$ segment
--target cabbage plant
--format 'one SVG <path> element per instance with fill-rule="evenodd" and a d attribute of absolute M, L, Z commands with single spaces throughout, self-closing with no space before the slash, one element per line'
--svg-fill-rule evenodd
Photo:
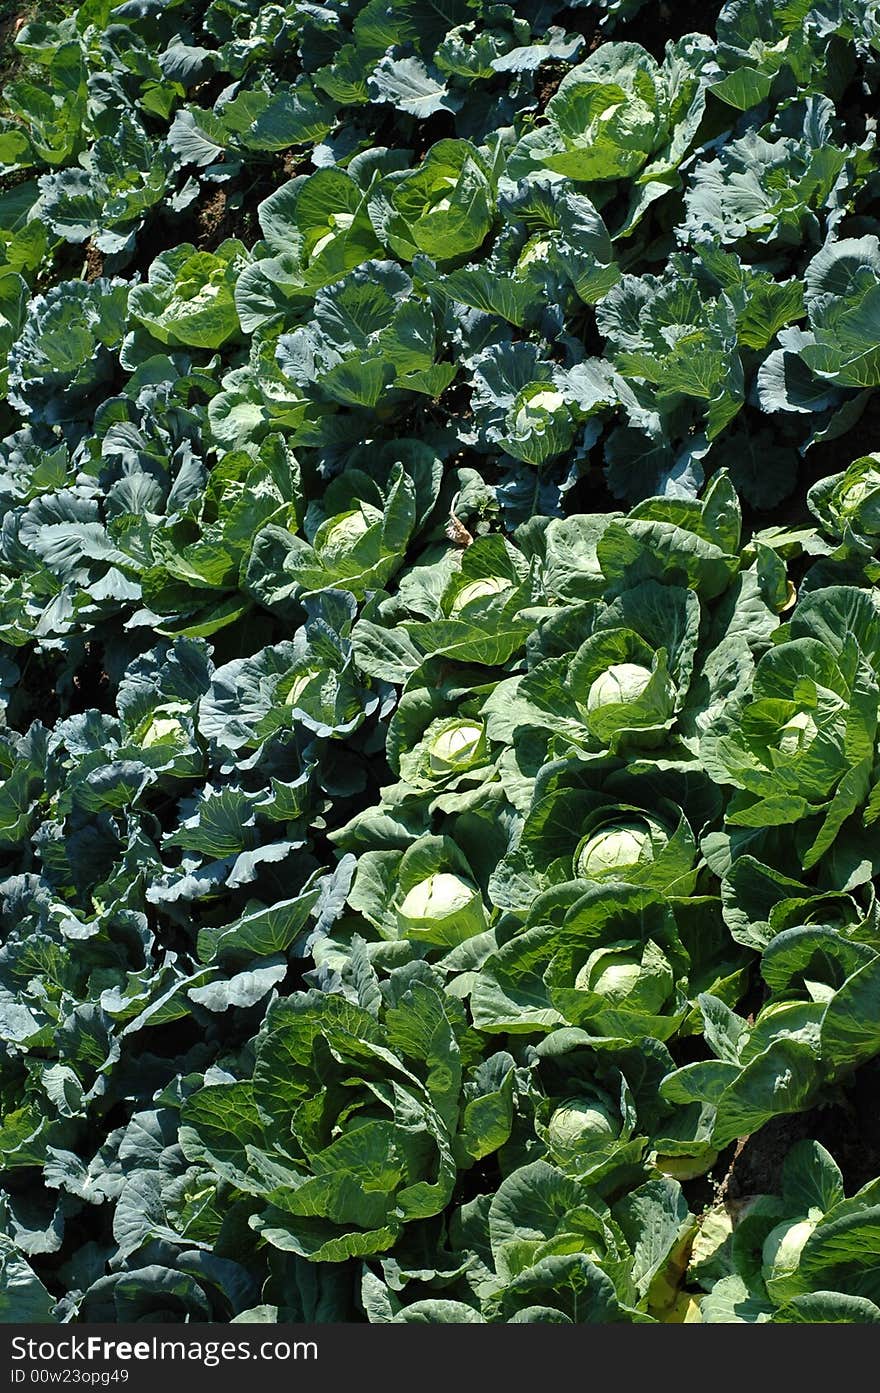
<path fill-rule="evenodd" d="M 218 348 L 241 330 L 232 295 L 236 279 L 246 260 L 246 248 L 237 239 L 227 239 L 214 253 L 204 252 L 187 243 L 157 257 L 151 266 L 148 281 L 133 290 L 129 309 L 134 321 L 145 329 L 161 344 L 183 345 L 201 348 Z"/>
<path fill-rule="evenodd" d="M 400 972 L 392 978 L 392 993 L 381 1013 L 338 995 L 313 992 L 273 1005 L 251 1079 L 218 1083 L 193 1093 L 184 1110 L 182 1140 L 186 1156 L 212 1164 L 230 1186 L 255 1198 L 252 1227 L 271 1245 L 313 1259 L 335 1262 L 389 1250 L 404 1228 L 441 1212 L 451 1197 L 457 1173 L 455 1141 L 468 1115 L 461 1092 L 466 1076 L 459 1040 L 466 1026 L 460 1006 L 442 993 L 428 970 Z M 505 1139 L 505 1125 L 482 1137 L 481 1154 L 496 1149 Z M 286 1143 L 275 1119 L 283 1115 L 296 1120 L 295 1140 L 288 1129 Z M 507 1131 L 512 1121 L 512 1103 L 508 1092 Z M 353 1068 L 360 1079 L 353 1092 L 350 1086 Z M 384 1157 L 380 1175 L 374 1166 L 377 1157 Z"/>
<path fill-rule="evenodd" d="M 550 890 L 536 900 L 523 931 L 499 948 L 483 965 L 472 998 L 475 1019 L 483 1030 L 546 1031 L 566 1023 L 588 1029 L 591 1033 L 631 1037 L 640 1030 L 662 1040 L 675 1033 L 685 1018 L 687 977 L 690 960 L 670 910 L 656 893 L 618 882 L 585 890 L 581 885 Z M 545 922 L 555 908 L 555 922 Z"/>
<path fill-rule="evenodd" d="M 525 136 L 515 149 L 511 164 L 518 176 L 531 170 L 545 168 L 579 181 L 592 182 L 638 177 L 646 183 L 671 171 L 685 154 L 697 128 L 706 97 L 701 71 L 710 55 L 700 35 L 694 34 L 669 45 L 662 65 L 636 43 L 610 43 L 601 45 L 588 59 L 568 72 L 547 107 L 548 123 Z"/>
<path fill-rule="evenodd" d="M 417 251 L 437 259 L 446 260 L 472 251 L 480 245 L 492 227 L 495 179 L 490 153 L 464 140 L 442 140 L 435 143 L 418 169 L 392 171 L 372 192 L 368 204 L 370 217 L 379 239 L 403 260 L 410 260 Z"/>
<path fill-rule="evenodd" d="M 646 809 L 616 798 L 618 772 L 611 761 L 605 772 L 606 794 L 590 787 L 599 771 L 587 762 L 563 761 L 549 767 L 536 784 L 531 801 L 490 886 L 494 900 L 506 909 L 527 910 L 536 893 L 552 885 L 574 881 L 599 882 L 620 880 L 664 889 L 669 894 L 687 895 L 695 885 L 697 852 L 694 834 L 680 805 L 651 793 Z M 638 783 L 628 785 L 632 796 L 638 793 Z"/>
<path fill-rule="evenodd" d="M 820 480 L 809 489 L 808 502 L 824 533 L 837 543 L 842 559 L 852 553 L 861 556 L 874 556 L 880 534 L 880 462 L 874 454 L 857 458 L 842 472 Z"/>
<path fill-rule="evenodd" d="M 757 663 L 751 692 L 730 703 L 715 727 L 705 733 L 701 753 L 709 773 L 736 789 L 725 814 L 730 825 L 763 828 L 802 823 L 803 866 L 809 869 L 834 842 L 847 820 L 856 814 L 869 823 L 875 815 L 868 797 L 874 778 L 877 725 L 878 613 L 867 593 L 831 587 L 806 596 L 795 611 L 785 637 Z"/>
<path fill-rule="evenodd" d="M 413 839 L 405 851 L 369 850 L 359 858 L 357 873 L 348 898 L 349 905 L 373 926 L 370 936 L 417 946 L 417 955 L 451 949 L 488 930 L 490 912 L 476 874 L 458 845 L 448 836 L 423 835 Z"/>
<path fill-rule="evenodd" d="M 695 1246 L 689 1273 L 689 1285 L 705 1293 L 698 1297 L 700 1317 L 703 1322 L 760 1321 L 808 1323 L 876 1321 L 878 1293 L 870 1259 L 861 1249 L 871 1227 L 876 1185 L 872 1181 L 846 1198 L 842 1172 L 826 1148 L 813 1140 L 797 1142 L 784 1159 L 779 1194 L 754 1196 L 732 1220 L 718 1213 L 711 1242 L 702 1252 Z"/>

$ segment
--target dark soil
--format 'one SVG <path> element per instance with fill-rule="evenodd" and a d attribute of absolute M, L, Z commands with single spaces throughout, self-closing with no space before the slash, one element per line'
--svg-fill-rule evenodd
<path fill-rule="evenodd" d="M 30 0 L 23 5 L 20 0 L 0 0 L 0 86 L 6 83 L 12 76 L 20 61 L 18 51 L 14 45 L 15 38 L 21 28 L 35 16 L 38 7 L 34 0 Z"/>
<path fill-rule="evenodd" d="M 744 1142 L 741 1147 L 733 1149 L 724 1172 L 728 1179 L 724 1197 L 734 1200 L 743 1199 L 756 1194 L 779 1192 L 781 1185 L 781 1171 L 786 1156 L 796 1142 L 812 1136 L 816 1129 L 813 1123 L 817 1120 L 811 1112 L 774 1118 Z M 719 1166 L 715 1167 L 712 1175 L 717 1177 Z"/>
<path fill-rule="evenodd" d="M 298 148 L 291 148 L 285 151 L 280 152 L 278 157 L 283 171 L 287 178 L 291 179 L 309 171 L 311 167 L 311 159 Z"/>
<path fill-rule="evenodd" d="M 711 0 L 698 4 L 691 0 L 649 0 L 648 4 L 627 23 L 616 26 L 612 37 L 614 41 L 624 40 L 639 43 L 659 60 L 663 58 L 667 44 L 689 33 L 714 34 L 718 16 L 724 0 Z"/>
<path fill-rule="evenodd" d="M 103 666 L 103 654 L 99 644 L 89 642 L 85 646 L 85 656 L 72 678 L 73 692 L 70 702 L 70 712 L 74 713 L 95 709 L 110 712 L 114 710 L 114 705 L 109 676 Z"/>
<path fill-rule="evenodd" d="M 795 527 L 816 525 L 807 503 L 807 493 L 817 481 L 845 470 L 852 461 L 880 449 L 880 393 L 874 393 L 868 400 L 861 416 L 851 428 L 839 437 L 809 449 L 801 459 L 797 484 L 788 498 L 768 512 L 754 509 L 743 503 L 744 531 L 747 536 L 771 523 L 775 525 Z M 743 419 L 757 431 L 763 424 L 760 415 L 746 407 Z"/>
<path fill-rule="evenodd" d="M 723 0 L 710 0 L 706 3 L 697 4 L 690 0 L 650 0 L 647 4 L 629 21 L 615 24 L 611 30 L 600 28 L 596 16 L 586 11 L 578 12 L 566 8 L 558 10 L 554 16 L 553 22 L 568 31 L 581 33 L 586 39 L 589 53 L 607 41 L 629 41 L 639 43 L 661 60 L 667 43 L 691 32 L 713 34 Z"/>
<path fill-rule="evenodd" d="M 83 273 L 83 279 L 88 282 L 93 282 L 102 276 L 104 272 L 104 259 L 102 254 L 90 240 L 85 246 L 85 259 Z"/>
<path fill-rule="evenodd" d="M 55 724 L 61 713 L 61 705 L 56 686 L 57 676 L 57 662 L 50 653 L 38 653 L 31 648 L 17 658 L 21 667 L 22 677 L 12 695 L 7 713 L 7 723 L 10 727 L 23 733 L 28 729 L 34 719 L 38 719 L 49 729 Z"/>
<path fill-rule="evenodd" d="M 200 249 L 213 249 L 228 236 L 229 214 L 226 191 L 222 187 L 211 191 L 199 205 L 196 214 L 197 229 L 196 244 Z"/>
<path fill-rule="evenodd" d="M 455 123 L 453 114 L 445 110 L 439 110 L 428 117 L 415 123 L 413 133 L 407 143 L 413 150 L 413 164 L 419 164 L 431 148 L 441 140 L 455 137 Z M 393 138 L 388 143 L 400 142 L 399 135 L 394 134 L 400 115 L 397 111 L 389 113 L 388 121 Z"/>
<path fill-rule="evenodd" d="M 805 457 L 805 471 L 810 475 L 810 485 L 820 478 L 845 469 L 852 460 L 880 449 L 880 395 L 875 393 L 868 400 L 862 415 L 852 428 L 839 438 L 812 448 Z"/>
<path fill-rule="evenodd" d="M 697 1212 L 723 1198 L 736 1203 L 757 1194 L 780 1193 L 783 1163 L 792 1146 L 805 1139 L 815 1140 L 827 1149 L 841 1168 L 847 1195 L 852 1194 L 880 1173 L 880 1060 L 861 1067 L 855 1076 L 848 1093 L 839 1100 L 802 1113 L 774 1118 L 752 1135 L 726 1148 L 708 1175 L 687 1183 L 684 1188 L 693 1209 Z"/>
<path fill-rule="evenodd" d="M 565 74 L 569 70 L 566 64 L 555 62 L 548 62 L 541 66 L 535 80 L 535 97 L 538 110 L 543 112 L 547 104 L 558 88 Z"/>
<path fill-rule="evenodd" d="M 584 37 L 587 47 L 591 52 L 607 39 L 600 26 L 599 17 L 586 9 L 576 10 L 567 7 L 555 12 L 553 19 L 553 24 L 565 29 L 568 33 L 579 33 Z"/>
<path fill-rule="evenodd" d="M 204 109 L 212 109 L 216 100 L 224 89 L 228 80 L 226 74 L 221 72 L 204 79 L 194 85 L 188 90 L 187 101 Z"/>

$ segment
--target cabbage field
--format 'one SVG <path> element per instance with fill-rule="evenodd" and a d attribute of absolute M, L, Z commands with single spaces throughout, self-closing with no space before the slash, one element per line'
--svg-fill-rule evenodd
<path fill-rule="evenodd" d="M 97 0 L 16 7 L 4 0 L 0 117 L 0 1322 L 880 1323 L 880 198 L 880 0 L 516 0 Z"/>

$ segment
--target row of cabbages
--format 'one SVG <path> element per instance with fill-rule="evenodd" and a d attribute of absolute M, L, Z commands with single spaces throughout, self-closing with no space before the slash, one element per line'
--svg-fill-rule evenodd
<path fill-rule="evenodd" d="M 0 194 L 0 380 L 21 426 L 4 440 L 9 492 L 22 484 L 20 454 L 42 455 L 42 473 L 53 487 L 66 471 L 62 440 L 92 479 L 106 439 L 177 382 L 183 410 L 169 424 L 193 454 L 179 488 L 158 480 L 140 497 L 119 489 L 107 516 L 86 490 L 45 525 L 91 524 L 92 562 L 116 557 L 151 611 L 179 624 L 187 579 L 213 601 L 202 623 L 233 623 L 240 540 L 221 510 L 209 519 L 176 511 L 194 502 L 193 417 L 204 415 L 205 446 L 221 454 L 253 451 L 279 431 L 324 465 L 385 430 L 399 437 L 401 420 L 439 423 L 440 454 L 479 454 L 489 474 L 500 457 L 500 504 L 509 524 L 529 516 L 531 493 L 540 490 L 539 513 L 559 513 L 576 482 L 600 454 L 612 496 L 629 502 L 659 493 L 695 497 L 706 477 L 727 467 L 741 495 L 759 509 L 777 506 L 797 485 L 798 455 L 851 430 L 879 382 L 871 308 L 880 294 L 880 231 L 863 207 L 870 206 L 877 140 L 871 123 L 839 105 L 863 68 L 869 81 L 880 32 L 873 8 L 841 2 L 800 15 L 798 33 L 783 2 L 730 0 L 717 21 L 717 41 L 698 32 L 667 43 L 661 62 L 637 42 L 604 43 L 586 57 L 583 36 L 551 27 L 548 42 L 529 42 L 531 25 L 493 6 L 491 36 L 453 25 L 453 39 L 426 23 L 424 33 L 406 33 L 429 49 L 452 42 L 458 58 L 445 74 L 430 75 L 419 58 L 380 56 L 356 12 L 346 72 L 362 48 L 364 64 L 385 75 L 371 90 L 331 82 L 330 95 L 319 96 L 309 71 L 318 25 L 328 59 L 340 37 L 312 12 L 257 22 L 258 34 L 216 46 L 230 19 L 221 0 L 203 18 L 207 48 L 176 35 L 176 7 L 93 5 L 60 22 L 28 25 L 17 39 L 21 53 L 61 84 L 49 116 L 34 84 L 13 84 L 0 115 L 0 168 L 17 181 Z M 258 183 L 270 190 L 249 212 L 254 241 L 201 234 L 193 209 L 219 196 L 232 215 Z M 210 110 L 185 102 L 185 77 L 215 71 L 235 75 Z M 93 281 L 52 275 L 53 263 L 86 241 L 106 274 Z M 306 69 L 293 86 L 273 83 L 269 59 L 283 64 L 284 38 Z M 418 122 L 444 112 L 458 135 L 430 142 L 422 159 Z M 163 249 L 130 272 L 138 235 L 146 225 Z M 567 69 L 548 102 L 534 91 L 542 64 Z M 280 182 L 276 160 L 294 149 L 312 169 Z M 398 144 L 378 138 L 392 111 L 403 115 Z M 134 523 L 148 514 L 166 518 L 157 538 Z M 465 93 L 491 85 L 469 120 Z M 37 618 L 46 592 L 22 583 Z M 148 48 L 169 41 L 158 71 Z M 3 546 L 7 570 L 20 568 L 14 547 Z M 340 104 L 352 124 L 332 136 Z M 250 31 L 256 17 L 237 13 L 234 27 Z"/>
<path fill-rule="evenodd" d="M 356 237 L 356 213 L 380 177 L 377 160 L 358 156 L 349 169 L 319 170 L 284 184 L 258 206 L 263 238 L 251 249 L 231 238 L 210 252 L 185 243 L 155 257 L 146 279 L 65 280 L 36 295 L 22 273 L 0 266 L 0 380 L 25 429 L 3 442 L 15 490 L 15 447 L 52 456 L 62 443 L 87 446 L 76 462 L 94 474 L 92 415 L 98 442 L 121 423 L 122 405 L 106 409 L 121 366 L 128 375 L 123 409 L 135 419 L 147 393 L 176 382 L 186 411 L 171 429 L 183 434 L 203 396 L 205 444 L 221 453 L 249 451 L 281 431 L 289 443 L 333 458 L 384 427 L 396 439 L 398 425 L 443 400 L 446 431 L 433 431 L 442 454 L 465 450 L 503 464 L 505 514 L 518 521 L 529 513 L 521 494 L 534 485 L 534 469 L 546 469 L 543 492 L 556 513 L 601 440 L 607 481 L 615 498 L 633 501 L 655 494 L 694 497 L 709 474 L 726 467 L 749 504 L 764 509 L 778 505 L 795 488 L 798 454 L 843 434 L 857 422 L 880 375 L 867 324 L 880 291 L 880 238 L 836 235 L 841 218 L 827 215 L 824 244 L 803 234 L 810 256 L 800 276 L 775 281 L 774 271 L 742 263 L 718 228 L 703 228 L 693 247 L 673 252 L 661 275 L 624 273 L 626 242 L 615 242 L 590 198 L 575 182 L 534 172 L 504 191 L 495 180 L 484 195 L 495 221 L 467 222 L 462 212 L 438 262 L 389 238 Z M 448 141 L 469 218 L 475 205 L 465 174 L 481 153 L 467 142 Z M 108 542 L 136 572 L 145 568 L 131 529 L 115 526 Z M 446 177 L 437 173 L 420 223 L 442 218 Z M 151 497 L 134 501 L 132 512 L 174 513 L 159 480 Z M 594 313 L 599 350 L 590 355 L 577 333 Z M 831 115 L 807 108 L 802 119 L 824 139 Z M 217 568 L 194 566 L 200 587 L 223 589 Z M 425 179 L 437 145 L 410 178 Z M 470 264 L 487 238 L 494 242 L 490 257 Z M 492 156 L 501 163 L 509 153 L 498 140 Z M 141 544 L 155 567 L 165 559 Z M 56 452 L 50 478 L 65 467 Z M 454 384 L 462 405 L 444 395 Z"/>
<path fill-rule="evenodd" d="M 409 526 L 433 514 L 437 474 L 402 465 L 391 446 L 329 489 L 305 568 L 327 549 L 343 574 L 373 576 L 365 605 L 350 590 L 314 588 L 292 637 L 224 663 L 205 638 L 170 638 L 127 664 L 111 712 L 94 709 L 4 739 L 0 819 L 7 866 L 1 955 L 6 1268 L 29 1313 L 91 1319 L 277 1317 L 461 1320 L 880 1319 L 867 1242 L 875 1186 L 845 1202 L 835 1165 L 820 1148 L 794 1150 L 783 1195 L 740 1211 L 719 1205 L 698 1227 L 680 1184 L 709 1170 L 729 1144 L 775 1118 L 842 1096 L 858 1066 L 880 1054 L 880 931 L 874 894 L 880 611 L 872 588 L 877 460 L 864 458 L 812 495 L 820 529 L 770 530 L 743 541 L 737 496 L 722 473 L 698 500 L 649 500 L 628 513 L 531 520 L 510 539 L 479 534 L 479 483 L 461 470 L 456 543 L 435 534 L 389 595 L 378 586 L 395 510 L 367 500 L 424 493 Z M 68 1290 L 57 1307 L 48 1293 L 61 1276 Z"/>

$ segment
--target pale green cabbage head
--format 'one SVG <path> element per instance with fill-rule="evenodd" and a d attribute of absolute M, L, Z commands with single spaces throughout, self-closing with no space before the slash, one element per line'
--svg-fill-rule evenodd
<path fill-rule="evenodd" d="M 610 1005 L 621 1002 L 630 995 L 639 981 L 642 970 L 641 959 L 634 953 L 610 953 L 600 950 L 591 956 L 577 974 L 575 985 L 578 989 L 591 991 L 607 998 Z"/>
<path fill-rule="evenodd" d="M 361 503 L 354 509 L 335 518 L 321 529 L 315 539 L 315 543 L 325 561 L 332 559 L 334 554 L 346 554 L 367 532 L 371 526 L 382 520 L 382 513 L 370 504 Z"/>
<path fill-rule="evenodd" d="M 560 1151 L 577 1146 L 602 1145 L 617 1138 L 621 1130 L 621 1119 L 610 1107 L 598 1100 L 586 1097 L 570 1097 L 554 1110 L 547 1125 L 547 1135 L 549 1143 Z"/>
<path fill-rule="evenodd" d="M 184 703 L 168 703 L 156 707 L 140 733 L 139 743 L 142 748 L 147 749 L 162 745 L 180 746 L 188 742 L 188 735 L 179 715 L 189 709 Z"/>
<path fill-rule="evenodd" d="M 812 716 L 807 712 L 801 712 L 797 713 L 782 726 L 778 743 L 779 750 L 786 755 L 792 756 L 805 752 L 812 744 L 818 733 L 818 727 Z"/>
<path fill-rule="evenodd" d="M 485 913 L 480 892 L 473 883 L 454 873 L 438 870 L 410 888 L 398 906 L 397 913 L 403 935 L 425 942 L 452 946 L 486 929 Z"/>
<path fill-rule="evenodd" d="M 837 491 L 837 507 L 841 520 L 850 524 L 856 531 L 873 537 L 880 532 L 880 456 L 874 454 L 855 461 L 844 474 Z"/>
<path fill-rule="evenodd" d="M 308 668 L 294 678 L 293 682 L 284 699 L 286 705 L 296 705 L 303 697 L 312 682 L 322 677 L 317 668 Z"/>
<path fill-rule="evenodd" d="M 574 859 L 575 874 L 583 879 L 596 880 L 614 877 L 625 879 L 625 871 L 654 858 L 654 835 L 664 842 L 669 839 L 659 824 L 628 820 L 621 820 L 604 826 L 582 840 L 576 851 Z"/>
<path fill-rule="evenodd" d="M 429 763 L 432 774 L 441 775 L 470 767 L 480 751 L 484 736 L 484 724 L 478 720 L 455 719 L 446 723 L 431 739 L 429 745 Z"/>
<path fill-rule="evenodd" d="M 816 1226 L 816 1222 L 810 1219 L 785 1220 L 772 1229 L 765 1240 L 762 1251 L 762 1274 L 769 1294 L 774 1301 L 783 1302 L 798 1292 L 799 1286 L 796 1277 L 803 1249 Z"/>
<path fill-rule="evenodd" d="M 590 713 L 601 707 L 633 702 L 642 696 L 650 681 L 652 674 L 649 668 L 636 663 L 621 663 L 612 665 L 599 675 L 590 686 L 587 698 L 587 709 Z"/>
<path fill-rule="evenodd" d="M 606 741 L 618 731 L 629 726 L 642 730 L 665 723 L 675 710 L 676 689 L 669 675 L 659 670 L 656 674 L 641 663 L 623 662 L 610 665 L 593 680 L 588 690 L 586 701 L 587 725 L 599 739 Z"/>
<path fill-rule="evenodd" d="M 409 918 L 418 919 L 440 918 L 469 904 L 476 893 L 474 887 L 457 875 L 445 872 L 437 872 L 415 885 L 408 893 L 401 904 L 401 912 Z"/>
<path fill-rule="evenodd" d="M 517 271 L 521 273 L 526 271 L 528 267 L 536 263 L 543 264 L 547 261 L 551 246 L 550 238 L 538 234 L 530 239 L 520 255 L 517 265 Z"/>
<path fill-rule="evenodd" d="M 575 979 L 575 987 L 602 997 L 607 1008 L 617 1009 L 625 1005 L 649 1013 L 661 1012 L 674 989 L 674 972 L 661 948 L 650 940 L 642 946 L 625 944 L 596 948 L 588 957 Z"/>
<path fill-rule="evenodd" d="M 311 250 L 311 256 L 316 257 L 334 238 L 341 231 L 345 231 L 350 228 L 354 220 L 354 214 L 350 212 L 336 212 L 329 214 L 327 231 L 318 238 Z"/>
<path fill-rule="evenodd" d="M 512 588 L 513 582 L 506 577 L 494 576 L 486 576 L 468 583 L 457 592 L 452 601 L 451 608 L 451 613 L 457 613 L 471 603 L 477 600 L 501 594 Z"/>
<path fill-rule="evenodd" d="M 141 743 L 143 748 L 150 748 L 163 743 L 177 743 L 186 738 L 184 728 L 178 719 L 171 717 L 164 718 L 158 717 L 152 720 Z"/>
<path fill-rule="evenodd" d="M 517 435 L 525 435 L 534 430 L 540 430 L 546 426 L 552 416 L 564 406 L 564 398 L 560 392 L 548 386 L 543 386 L 534 390 L 528 389 L 521 395 L 514 417 L 513 429 Z"/>

